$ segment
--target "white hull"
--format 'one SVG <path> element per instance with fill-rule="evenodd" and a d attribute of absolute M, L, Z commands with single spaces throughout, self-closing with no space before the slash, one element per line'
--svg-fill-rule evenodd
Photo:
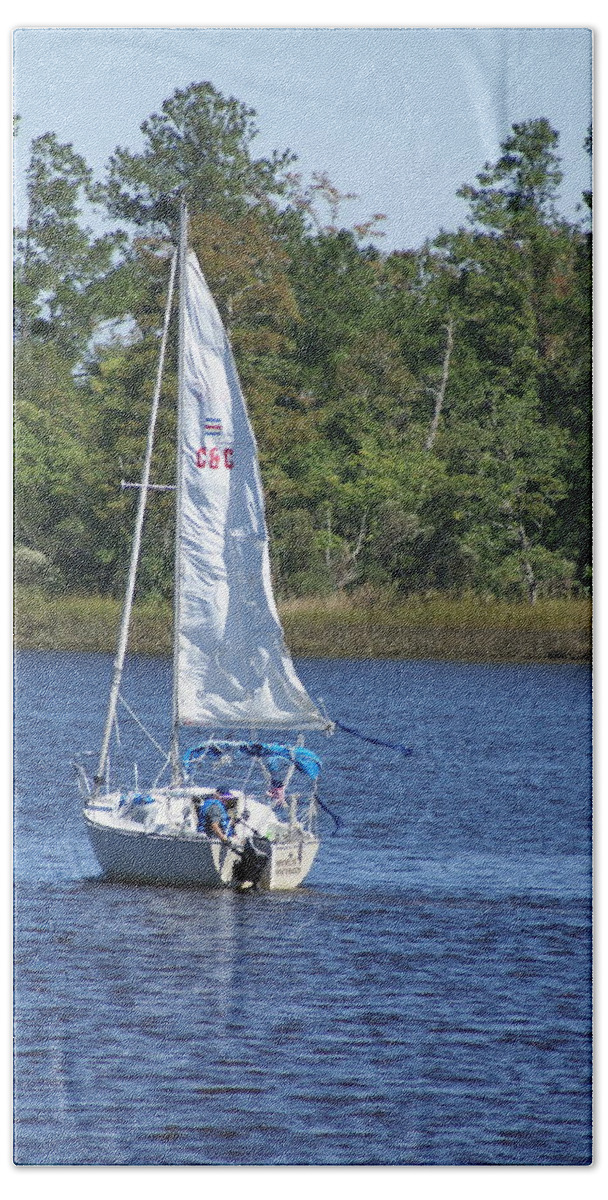
<path fill-rule="evenodd" d="M 143 820 L 119 814 L 120 793 L 86 806 L 83 814 L 88 834 L 96 857 L 104 873 L 111 878 L 139 882 L 194 886 L 210 889 L 244 886 L 232 875 L 241 858 L 240 849 L 246 844 L 247 830 L 237 834 L 231 846 L 196 831 L 192 822 L 182 820 L 180 829 L 175 821 L 158 821 L 156 812 L 142 814 Z M 269 859 L 257 887 L 273 890 L 291 890 L 301 884 L 311 869 L 319 847 L 319 839 L 299 826 L 291 827 L 278 821 L 269 806 L 249 801 L 248 810 L 255 809 L 257 832 L 272 836 Z M 154 793 L 161 804 L 167 800 L 167 793 Z M 185 810 L 182 797 L 179 809 Z"/>

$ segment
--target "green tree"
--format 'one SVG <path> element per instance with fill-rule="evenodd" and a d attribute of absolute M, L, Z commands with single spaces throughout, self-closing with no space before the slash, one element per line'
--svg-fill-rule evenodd
<path fill-rule="evenodd" d="M 159 351 L 159 339 L 167 298 L 169 259 L 166 246 L 159 245 L 157 239 L 137 239 L 125 271 L 131 291 L 136 300 L 137 325 L 128 344 L 120 341 L 99 348 L 95 362 L 91 364 L 87 384 L 94 421 L 97 480 L 95 495 L 97 520 L 96 559 L 100 586 L 119 595 L 123 588 L 133 527 L 136 491 L 121 488 L 121 481 L 136 482 L 140 479 Z M 154 493 L 147 507 L 138 589 L 140 594 L 154 592 L 168 595 L 171 589 L 174 546 L 174 496 L 170 493 Z M 175 303 L 157 421 L 151 477 L 153 482 L 171 484 L 175 477 L 177 362 L 177 314 Z"/>
<path fill-rule="evenodd" d="M 253 211 L 229 221 L 214 212 L 194 216 L 190 223 L 190 237 L 229 335 L 256 430 L 266 444 L 272 443 L 275 402 L 285 389 L 290 375 L 288 361 L 293 349 L 293 329 L 300 319 L 294 293 L 288 274 L 289 261 L 285 249 L 258 212 Z"/>
<path fill-rule="evenodd" d="M 346 229 L 304 239 L 297 252 L 293 252 L 290 274 L 301 319 L 295 333 L 301 386 L 320 398 L 335 394 L 338 389 L 336 374 L 339 367 L 357 347 L 358 341 L 374 328 L 378 253 L 372 249 L 362 250 L 357 245 L 355 236 Z"/>
<path fill-rule="evenodd" d="M 162 105 L 160 113 L 152 114 L 140 127 L 145 140 L 141 154 L 118 146 L 109 161 L 105 192 L 109 213 L 141 225 L 151 224 L 166 229 L 174 228 L 178 207 L 174 196 L 184 189 L 192 215 L 212 210 L 224 217 L 242 216 L 251 205 L 265 207 L 286 191 L 289 166 L 295 158 L 289 151 L 275 152 L 268 158 L 253 158 L 252 144 L 258 132 L 254 110 L 233 98 L 225 98 L 209 81 L 176 90 Z"/>
<path fill-rule="evenodd" d="M 18 543 L 45 556 L 55 569 L 55 576 L 69 586 L 95 586 L 94 574 L 89 570 L 91 544 L 95 537 L 91 522 L 91 494 L 94 487 L 94 447 L 90 421 L 69 367 L 54 345 L 44 345 L 29 339 L 18 343 L 15 354 L 15 535 Z"/>
<path fill-rule="evenodd" d="M 487 166 L 479 178 L 481 188 L 463 187 L 461 194 L 469 197 L 475 230 L 441 237 L 438 243 L 458 277 L 457 306 L 459 334 L 450 399 L 444 427 L 442 449 L 451 473 L 471 482 L 463 530 L 464 544 L 478 556 L 477 583 L 485 575 L 495 589 L 519 571 L 519 587 L 533 603 L 541 587 L 570 586 L 574 573 L 573 563 L 556 546 L 553 535 L 556 507 L 567 496 L 566 465 L 568 438 L 563 428 L 563 413 L 547 390 L 550 367 L 548 351 L 554 322 L 552 310 L 552 280 L 569 249 L 568 232 L 555 214 L 556 189 L 561 177 L 555 152 L 558 137 L 545 120 L 515 126 L 495 167 Z"/>
<path fill-rule="evenodd" d="M 470 200 L 471 225 L 419 249 L 383 254 L 362 242 L 378 224 L 341 228 L 343 196 L 322 173 L 307 188 L 290 170 L 290 154 L 254 159 L 255 113 L 204 83 L 174 93 L 142 127 L 145 146 L 139 155 L 117 149 L 102 193 L 83 159 L 49 133 L 32 144 L 27 227 L 17 232 L 17 520 L 22 572 L 72 587 L 122 591 L 136 492 L 121 490 L 121 479 L 139 479 L 166 294 L 169 246 L 176 234 L 177 192 L 186 189 L 191 217 L 191 238 L 230 334 L 260 449 L 275 574 L 281 595 L 339 590 L 368 581 L 410 592 L 468 587 L 529 599 L 566 590 L 584 578 L 589 558 L 590 237 L 584 221 L 571 225 L 556 214 L 560 171 L 557 134 L 544 119 L 515 125 L 497 160 L 460 192 Z M 174 496 L 158 494 L 147 511 L 139 594 L 171 590 Z M 157 432 L 152 478 L 161 483 L 173 480 L 175 451 L 176 337 L 171 337 Z M 131 233 L 94 238 L 83 222 L 84 205 L 103 196 L 110 215 L 132 222 Z"/>
<path fill-rule="evenodd" d="M 61 144 L 52 132 L 33 140 L 27 175 L 28 214 L 26 226 L 15 232 L 15 324 L 17 337 L 53 342 L 61 353 L 73 364 L 83 355 L 96 324 L 105 317 L 113 315 L 112 306 L 108 307 L 104 283 L 125 238 L 118 232 L 95 237 L 81 222 L 85 204 L 96 197 L 91 170 L 70 144 Z"/>
<path fill-rule="evenodd" d="M 512 125 L 512 134 L 501 144 L 502 153 L 495 164 L 486 163 L 484 169 L 477 177 L 479 186 L 463 185 L 457 194 L 470 202 L 470 219 L 485 228 L 516 237 L 526 237 L 534 234 L 541 224 L 553 224 L 556 219 L 556 204 L 557 190 L 563 178 L 559 158 L 556 152 L 559 136 L 545 117 Z"/>

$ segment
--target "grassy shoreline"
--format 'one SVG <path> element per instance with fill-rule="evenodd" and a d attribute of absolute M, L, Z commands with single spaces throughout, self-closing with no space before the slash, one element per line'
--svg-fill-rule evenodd
<path fill-rule="evenodd" d="M 591 654 L 591 604 L 587 599 L 540 600 L 534 607 L 521 603 L 489 601 L 469 596 L 458 599 L 442 596 L 363 600 L 338 595 L 325 598 L 308 598 L 288 601 L 279 606 L 288 646 L 294 656 L 413 659 L 437 659 L 484 662 L 588 662 Z M 104 596 L 47 596 L 37 590 L 18 588 L 15 597 L 15 645 L 19 649 L 114 652 L 121 609 L 120 602 Z M 162 601 L 147 601 L 134 605 L 130 650 L 134 653 L 165 656 L 172 652 L 172 606 Z"/>

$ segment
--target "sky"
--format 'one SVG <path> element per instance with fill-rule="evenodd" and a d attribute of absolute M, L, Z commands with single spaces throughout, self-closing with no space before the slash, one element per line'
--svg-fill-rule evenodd
<path fill-rule="evenodd" d="M 297 167 L 307 181 L 314 170 L 325 172 L 339 189 L 359 196 L 342 207 L 342 223 L 351 224 L 378 212 L 386 214 L 383 250 L 415 248 L 443 229 L 454 229 L 466 220 L 467 204 L 455 195 L 462 183 L 472 183 L 486 161 L 494 161 L 513 122 L 545 116 L 559 132 L 564 175 L 558 208 L 566 216 L 574 219 L 583 190 L 589 187 L 589 158 L 582 146 L 591 120 L 591 32 L 582 28 L 102 28 L 17 28 L 14 34 L 14 98 L 21 122 L 15 155 L 15 206 L 20 224 L 26 215 L 25 176 L 31 139 L 50 130 L 84 156 L 99 178 L 115 146 L 142 149 L 141 122 L 177 89 L 205 80 L 256 110 L 259 135 L 252 146 L 257 157 L 288 148 L 298 155 Z"/>

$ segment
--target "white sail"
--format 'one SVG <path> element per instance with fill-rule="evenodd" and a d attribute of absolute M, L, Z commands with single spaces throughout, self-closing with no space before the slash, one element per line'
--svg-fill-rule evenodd
<path fill-rule="evenodd" d="M 184 323 L 184 355 L 180 421 L 178 508 L 177 689 L 177 716 L 180 724 L 211 728 L 324 729 L 330 724 L 313 703 L 298 678 L 286 648 L 272 590 L 263 494 L 255 443 L 226 332 L 193 251 L 187 254 Z"/>

